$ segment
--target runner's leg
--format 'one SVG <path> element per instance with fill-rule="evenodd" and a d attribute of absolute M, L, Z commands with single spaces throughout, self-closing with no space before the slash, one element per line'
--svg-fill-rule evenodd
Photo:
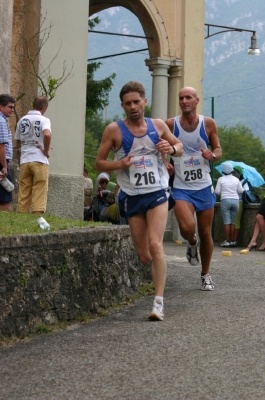
<path fill-rule="evenodd" d="M 191 244 L 194 245 L 196 242 L 195 235 L 194 237 L 196 230 L 196 221 L 194 215 L 194 206 L 191 204 L 183 200 L 176 200 L 175 202 L 174 211 L 179 227 L 181 235 L 181 236 Z"/>
<path fill-rule="evenodd" d="M 197 218 L 198 232 L 200 240 L 200 252 L 202 268 L 202 273 L 206 274 L 209 273 L 213 249 L 213 241 L 211 233 L 211 230 L 214 213 L 214 207 L 203 211 L 197 212 Z"/>

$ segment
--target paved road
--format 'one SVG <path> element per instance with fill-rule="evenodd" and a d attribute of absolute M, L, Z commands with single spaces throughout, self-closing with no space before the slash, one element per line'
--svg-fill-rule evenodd
<path fill-rule="evenodd" d="M 200 267 L 190 267 L 185 258 L 185 246 L 172 243 L 164 243 L 168 262 L 167 289 L 165 295 L 165 322 L 153 322 L 146 320 L 151 309 L 152 297 L 147 297 L 105 318 L 100 318 L 83 325 L 75 325 L 67 330 L 40 337 L 6 349 L 0 349 L 0 400 L 18 400 L 31 399 L 45 400 L 118 399 L 125 400 L 187 399 L 191 400 L 234 399 L 242 400 L 265 399 L 265 253 L 253 251 L 247 255 L 239 255 L 239 249 L 233 249 L 231 257 L 224 257 L 220 247 L 215 247 L 212 264 L 212 277 L 217 286 L 215 292 L 201 292 L 200 287 Z"/>

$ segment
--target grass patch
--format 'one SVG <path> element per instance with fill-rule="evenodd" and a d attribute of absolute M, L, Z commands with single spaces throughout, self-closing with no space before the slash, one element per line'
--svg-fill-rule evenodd
<path fill-rule="evenodd" d="M 48 232 L 39 228 L 37 221 L 38 216 L 34 214 L 19 213 L 7 211 L 0 211 L 0 236 L 10 236 L 22 234 L 30 234 L 43 233 Z M 86 221 L 78 220 L 63 219 L 53 215 L 44 214 L 43 216 L 50 225 L 50 232 L 64 230 L 72 228 L 77 228 L 88 227 L 92 228 L 96 226 L 105 225 L 110 225 L 106 223 L 98 223 Z"/>
<path fill-rule="evenodd" d="M 154 295 L 154 292 L 155 288 L 153 283 L 142 283 L 140 287 L 136 296 L 136 299 L 139 298 L 149 295 Z"/>
<path fill-rule="evenodd" d="M 52 331 L 52 328 L 48 326 L 43 324 L 38 324 L 40 325 L 36 326 L 35 333 L 39 335 L 44 334 L 46 334 Z"/>

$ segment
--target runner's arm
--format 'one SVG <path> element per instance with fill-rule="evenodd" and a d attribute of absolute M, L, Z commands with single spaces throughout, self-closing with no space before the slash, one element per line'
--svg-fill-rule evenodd
<path fill-rule="evenodd" d="M 173 135 L 168 126 L 164 121 L 157 119 L 158 120 L 154 120 L 154 126 L 156 127 L 157 131 L 160 135 L 160 140 L 158 144 L 156 146 L 159 151 L 163 154 L 167 154 L 175 157 L 179 157 L 182 156 L 183 152 L 183 146 L 181 142 Z M 175 149 L 173 147 L 174 145 Z M 174 150 L 176 149 L 177 151 Z"/>
<path fill-rule="evenodd" d="M 115 161 L 111 161 L 107 159 L 109 155 L 110 151 L 118 147 L 120 136 L 119 127 L 118 129 L 117 123 L 113 122 L 106 127 L 104 131 L 99 149 L 97 155 L 95 164 L 98 171 L 103 172 L 109 172 L 120 169 L 124 169 L 129 168 L 132 164 L 131 157 L 133 156 L 128 155 L 121 160 Z"/>
<path fill-rule="evenodd" d="M 204 117 L 205 128 L 210 142 L 211 150 L 209 149 L 201 149 L 203 158 L 204 158 L 210 161 L 218 161 L 222 156 L 222 151 L 218 135 L 218 132 L 215 120 L 209 117 Z"/>

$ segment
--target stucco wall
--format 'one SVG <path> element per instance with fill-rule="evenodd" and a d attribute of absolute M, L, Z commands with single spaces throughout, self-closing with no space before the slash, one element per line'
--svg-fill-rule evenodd
<path fill-rule="evenodd" d="M 51 66 L 51 73 L 53 77 L 57 78 L 61 76 L 63 70 L 64 62 L 68 72 L 73 67 L 71 78 L 67 81 L 59 88 L 55 97 L 50 103 L 46 116 L 51 119 L 52 127 L 52 142 L 53 150 L 50 156 L 50 172 L 54 175 L 68 175 L 75 176 L 82 175 L 83 171 L 84 138 L 85 130 L 86 88 L 87 55 L 88 47 L 88 0 L 78 0 L 78 8 L 76 0 L 42 0 L 41 5 L 41 10 L 42 18 L 45 17 L 44 28 L 51 24 L 52 26 L 47 45 L 43 46 L 40 57 L 40 61 L 43 66 L 48 65 L 56 54 L 56 58 Z"/>
<path fill-rule="evenodd" d="M 188 86 L 195 87 L 198 92 L 198 96 L 201 100 L 201 101 L 198 105 L 197 112 L 202 113 L 202 84 L 204 59 L 204 25 L 205 3 L 204 1 L 185 0 L 185 13 L 183 16 L 184 31 L 183 40 L 184 51 L 183 58 L 183 63 L 184 65 L 182 82 L 183 86 Z"/>
<path fill-rule="evenodd" d="M 86 77 L 88 42 L 88 0 L 78 0 L 78 8 L 76 0 L 41 0 L 41 16 L 46 18 L 44 26 L 52 25 L 50 37 L 47 43 L 41 51 L 40 61 L 42 65 L 48 65 L 56 54 L 56 58 L 51 66 L 52 77 L 61 77 L 64 64 L 68 72 L 73 67 L 71 78 L 60 87 L 55 97 L 51 102 L 45 115 L 51 119 L 52 129 L 52 144 L 53 149 L 50 154 L 50 173 L 49 186 L 48 209 L 50 213 L 63 216 L 61 211 L 67 207 L 67 202 L 71 203 L 67 209 L 67 214 L 70 218 L 77 219 L 82 218 L 83 210 L 83 182 L 82 178 L 84 158 L 85 117 L 86 103 Z M 58 180 L 61 183 L 58 191 Z M 75 180 L 75 184 L 71 183 Z"/>
<path fill-rule="evenodd" d="M 11 57 L 12 35 L 12 28 L 13 6 L 13 0 L 0 0 L 0 39 L 1 37 L 0 44 L 0 72 L 1 70 L 0 77 L 0 93 L 10 93 L 10 65 Z"/>

